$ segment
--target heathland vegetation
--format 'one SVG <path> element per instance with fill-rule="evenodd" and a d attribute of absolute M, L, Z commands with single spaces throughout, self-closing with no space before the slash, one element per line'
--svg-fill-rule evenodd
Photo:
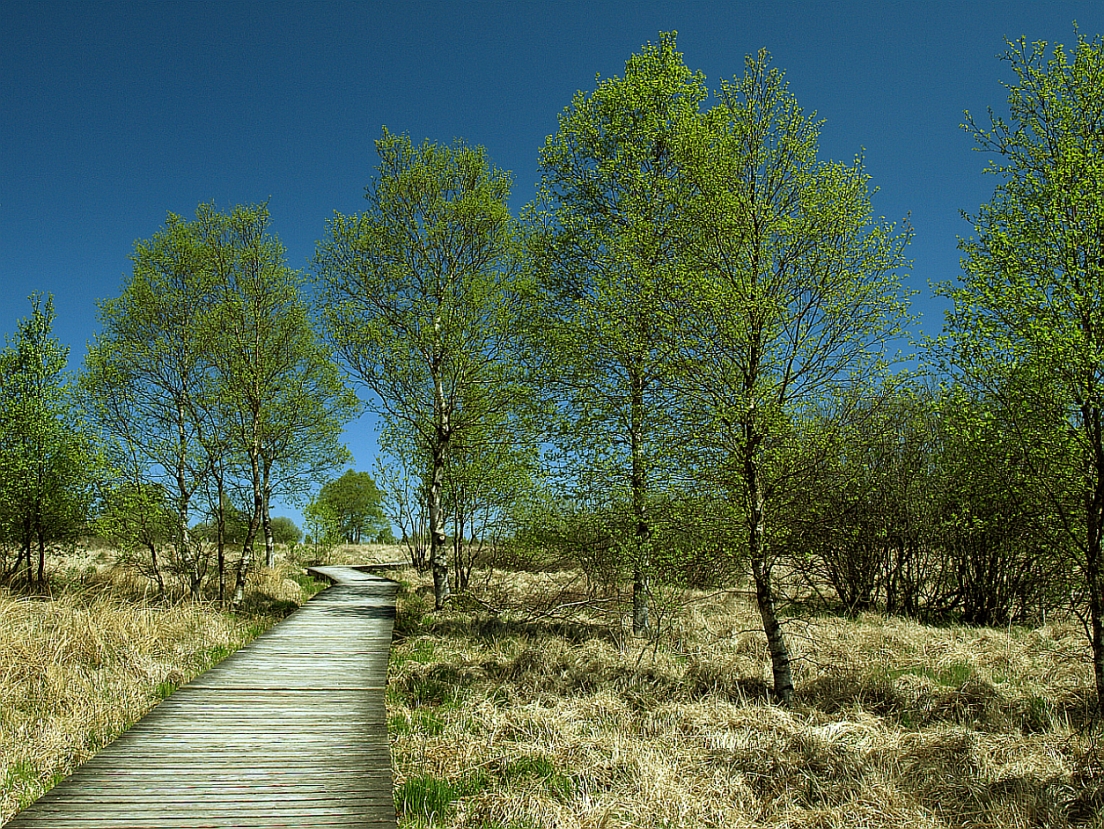
<path fill-rule="evenodd" d="M 100 303 L 101 329 L 76 379 L 68 377 L 49 298 L 38 297 L 0 357 L 0 548 L 5 624 L 43 653 L 10 656 L 30 700 L 50 683 L 52 659 L 70 660 L 107 689 L 107 662 L 162 684 L 160 632 L 149 631 L 153 656 L 132 643 L 72 657 L 61 647 L 84 641 L 64 625 L 132 631 L 137 624 L 195 632 L 181 659 L 197 670 L 251 625 L 250 597 L 304 556 L 324 560 L 340 542 L 398 541 L 407 556 L 389 693 L 398 808 L 410 826 L 1063 826 L 1104 820 L 1104 759 L 1098 751 L 1104 691 L 1104 40 L 1078 35 L 1075 48 L 1010 41 L 1007 114 L 963 125 L 990 160 L 994 197 L 971 214 L 960 276 L 936 287 L 951 305 L 942 334 L 909 346 L 908 227 L 876 218 L 861 155 L 846 163 L 820 158 L 820 122 L 800 106 L 765 51 L 747 58 L 742 74 L 711 88 L 665 33 L 627 60 L 624 71 L 574 95 L 540 151 L 536 197 L 517 214 L 509 208 L 511 180 L 478 146 L 420 142 L 384 129 L 364 212 L 329 220 L 309 275 L 288 268 L 265 206 L 199 207 L 193 221 L 176 216 L 136 247 L 120 296 Z M 95 535 L 114 551 L 100 567 L 136 580 L 144 599 L 133 609 L 60 572 L 64 551 Z M 372 474 L 350 472 L 340 432 L 364 404 L 381 417 L 381 454 Z M 310 544 L 269 512 L 275 495 L 303 500 Z M 5 751 L 3 784 L 28 776 L 34 758 Z M 132 716 L 65 737 L 94 747 Z M 83 747 L 46 761 L 47 777 L 82 755 Z"/>

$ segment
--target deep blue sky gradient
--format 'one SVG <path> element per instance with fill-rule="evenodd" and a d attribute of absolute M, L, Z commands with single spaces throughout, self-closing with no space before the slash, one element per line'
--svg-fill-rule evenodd
<path fill-rule="evenodd" d="M 12 333 L 32 291 L 53 293 L 58 313 L 56 334 L 72 348 L 71 365 L 77 368 L 96 329 L 96 299 L 118 295 L 134 240 L 148 238 L 163 225 L 168 210 L 191 218 L 198 203 L 212 200 L 221 208 L 266 200 L 292 266 L 306 268 L 332 211 L 357 212 L 376 163 L 372 143 L 382 127 L 446 143 L 457 137 L 486 146 L 493 161 L 516 176 L 512 204 L 517 210 L 533 195 L 538 148 L 577 89 L 592 90 L 596 75 L 621 74 L 627 57 L 663 30 L 674 30 L 688 66 L 704 72 L 711 87 L 742 72 L 744 56 L 766 47 L 804 108 L 823 117 L 822 157 L 849 160 L 862 150 L 877 193 L 874 209 L 894 221 L 911 213 L 914 307 L 923 316 L 919 333 L 938 334 L 943 309 L 931 296 L 930 283 L 954 278 L 958 271 L 956 236 L 971 232 L 960 216 L 990 197 L 995 180 L 980 173 L 985 161 L 959 127 L 965 110 L 1002 109 L 1009 69 L 997 59 L 1007 36 L 1073 44 L 1073 20 L 1088 37 L 1104 31 L 1104 3 L 1097 0 L 990 0 L 971 2 L 610 2 L 575 0 L 288 2 L 67 2 L 0 0 L 0 331 Z M 347 433 L 359 469 L 369 469 L 377 447 L 367 417 Z"/>

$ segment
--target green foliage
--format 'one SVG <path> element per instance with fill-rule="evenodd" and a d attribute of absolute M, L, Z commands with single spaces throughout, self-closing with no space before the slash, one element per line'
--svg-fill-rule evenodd
<path fill-rule="evenodd" d="M 19 322 L 17 332 L 0 354 L 0 544 L 18 551 L 9 576 L 25 561 L 27 580 L 45 587 L 45 558 L 48 545 L 74 540 L 83 533 L 90 518 L 96 480 L 101 467 L 99 455 L 77 413 L 70 386 L 64 375 L 68 351 L 51 334 L 55 316 L 52 298 L 33 295 L 31 316 Z M 32 567 L 32 558 L 37 558 L 37 567 Z"/>
<path fill-rule="evenodd" d="M 1068 607 L 1069 597 L 1078 585 L 1071 563 L 1077 557 L 1060 515 L 1048 501 L 1048 493 L 1068 503 L 1074 495 L 1067 476 L 1050 478 L 1048 492 L 1040 491 L 1037 473 L 1040 465 L 1072 465 L 1068 425 L 1056 410 L 1025 412 L 1023 402 L 1031 397 L 1003 386 L 997 395 L 958 386 L 949 389 L 941 403 L 935 492 L 939 498 L 935 540 L 944 554 L 949 579 L 959 607 L 954 608 L 966 623 L 988 625 L 1042 619 L 1049 612 Z"/>
<path fill-rule="evenodd" d="M 200 403 L 213 395 L 213 381 L 206 353 L 209 343 L 208 319 L 214 300 L 215 278 L 205 263 L 198 226 L 170 213 L 165 226 L 149 239 L 135 242 L 133 269 L 118 297 L 99 302 L 100 333 L 88 349 L 82 384 L 96 426 L 107 440 L 112 464 L 131 485 L 161 484 L 170 498 L 175 519 L 171 545 L 172 569 L 182 575 L 185 588 L 197 598 L 205 571 L 205 555 L 189 534 L 191 514 L 210 467 L 205 449 L 208 419 Z"/>
<path fill-rule="evenodd" d="M 172 537 L 174 518 L 165 488 L 154 484 L 134 485 L 123 482 L 117 482 L 101 494 L 100 515 L 96 522 L 97 531 L 117 548 L 128 550 L 161 546 Z"/>
<path fill-rule="evenodd" d="M 377 403 L 381 413 L 423 436 L 435 426 L 434 414 L 443 416 L 459 405 L 466 375 L 502 348 L 506 278 L 512 265 L 513 222 L 508 209 L 510 175 L 490 165 L 482 148 L 471 148 L 459 141 L 451 148 L 427 142 L 416 148 L 407 136 L 396 136 L 385 130 L 375 144 L 380 157 L 379 178 L 367 189 L 368 211 L 349 217 L 338 215 L 329 223 L 329 237 L 321 243 L 315 261 L 323 295 L 323 317 L 328 335 L 355 375 L 380 397 Z"/>
<path fill-rule="evenodd" d="M 622 505 L 589 504 L 576 500 L 549 497 L 542 500 L 531 500 L 519 520 L 517 542 L 561 557 L 583 571 L 592 588 L 610 589 L 620 584 L 632 571 L 634 546 L 631 512 Z"/>
<path fill-rule="evenodd" d="M 850 388 L 867 388 L 876 381 L 882 352 L 908 319 L 899 279 L 910 234 L 873 219 L 869 181 L 860 158 L 849 164 L 818 160 L 819 123 L 802 111 L 779 70 L 771 68 L 769 54 L 747 58 L 745 75 L 720 85 L 718 105 L 699 121 L 696 132 L 684 138 L 685 174 L 694 180 L 698 194 L 688 204 L 687 219 L 695 228 L 688 265 L 682 274 L 679 310 L 686 325 L 682 342 L 681 378 L 708 440 L 702 456 L 720 460 L 716 471 L 746 490 L 747 482 L 734 475 L 746 454 L 767 472 L 773 456 L 784 457 L 785 439 L 803 413 L 823 411 L 823 403 Z M 727 462 L 712 449 L 733 446 Z"/>
<path fill-rule="evenodd" d="M 392 524 L 398 527 L 401 534 L 400 540 L 413 566 L 424 571 L 429 566 L 428 511 L 428 497 L 426 477 L 418 458 L 402 448 L 409 441 L 403 441 L 390 426 L 385 426 L 380 437 L 381 453 L 376 462 L 377 477 L 384 493 L 382 505 L 385 514 Z"/>
<path fill-rule="evenodd" d="M 269 216 L 266 205 L 237 206 L 227 214 L 203 203 L 192 222 L 170 213 L 163 229 L 135 245 L 133 270 L 119 297 L 100 303 L 102 331 L 88 351 L 84 388 L 97 426 L 109 440 L 113 465 L 132 488 L 159 484 L 169 496 L 176 519 L 171 546 L 171 569 L 182 574 L 192 595 L 198 597 L 207 571 L 207 551 L 189 531 L 196 512 L 213 514 L 212 527 L 216 526 L 228 492 L 247 491 L 247 517 L 234 600 L 239 602 L 252 557 L 252 546 L 273 494 L 300 495 L 318 478 L 347 461 L 347 453 L 340 443 L 341 429 L 357 409 L 355 398 L 343 385 L 326 349 L 312 331 L 302 293 L 303 275 L 286 267 L 283 247 L 268 230 Z"/>
<path fill-rule="evenodd" d="M 229 215 L 219 214 L 210 205 L 200 205 L 196 221 L 201 226 L 208 259 L 217 276 L 215 304 L 208 322 L 214 346 L 208 355 L 220 379 L 219 403 L 238 413 L 230 422 L 236 431 L 234 444 L 259 464 L 258 477 L 266 498 L 273 493 L 304 494 L 310 483 L 342 463 L 348 455 L 340 443 L 340 428 L 354 415 L 357 405 L 350 392 L 344 387 L 329 354 L 312 329 L 304 296 L 305 278 L 301 273 L 286 267 L 284 246 L 268 232 L 269 216 L 266 205 L 236 206 Z"/>
<path fill-rule="evenodd" d="M 957 286 L 944 284 L 940 291 L 954 302 L 941 343 L 946 357 L 968 385 L 998 401 L 1011 427 L 1010 434 L 1038 495 L 1066 532 L 1082 577 L 1081 601 L 1087 605 L 1100 711 L 1104 711 L 1104 457 L 1104 294 L 1104 186 L 1104 43 L 1099 36 L 1090 41 L 1079 34 L 1072 55 L 1058 44 L 1047 54 L 1047 43 L 1010 42 L 1005 58 L 1016 78 L 1008 87 L 1008 120 L 993 116 L 989 128 L 980 127 L 968 113 L 966 127 L 982 149 L 996 156 L 986 171 L 1000 178 L 992 198 L 972 219 L 976 236 L 961 241 L 963 273 Z"/>
<path fill-rule="evenodd" d="M 278 516 L 271 519 L 271 524 L 272 532 L 275 542 L 283 545 L 292 546 L 299 543 L 302 539 L 303 533 L 290 517 Z"/>
<path fill-rule="evenodd" d="M 1104 49 L 1099 38 L 1092 43 L 1079 36 L 1073 64 L 1060 44 L 1047 59 L 1045 43 L 1013 42 L 1005 57 L 1019 81 L 1009 87 L 1010 123 L 996 117 L 990 129 L 980 128 L 969 115 L 967 127 L 982 148 L 1000 157 L 986 171 L 1001 178 L 991 202 L 972 217 L 976 237 L 962 241 L 964 273 L 957 287 L 944 283 L 940 291 L 954 301 L 945 341 L 957 365 L 973 381 L 987 386 L 1018 371 L 1045 370 L 1048 382 L 1022 391 L 1031 391 L 1038 402 L 1047 402 L 1052 394 L 1074 410 L 1081 404 L 1095 409 L 1101 402 L 1101 348 L 1098 342 L 1104 304 L 1101 300 L 1104 248 L 1096 228 L 1104 211 L 1104 139 L 1096 125 L 1104 106 Z"/>
<path fill-rule="evenodd" d="M 341 477 L 324 483 L 317 496 L 310 501 L 304 513 L 313 538 L 328 543 L 341 543 L 357 544 L 378 538 L 389 526 L 382 510 L 382 495 L 370 473 L 348 470 Z"/>
<path fill-rule="evenodd" d="M 213 543 L 217 538 L 218 530 L 218 522 L 222 520 L 223 542 L 237 544 L 244 542 L 249 532 L 251 517 L 248 512 L 233 502 L 228 496 L 224 495 L 220 502 L 221 508 L 210 508 L 210 514 L 204 522 L 193 527 L 193 535 Z"/>
<path fill-rule="evenodd" d="M 163 485 L 151 483 L 132 483 L 125 480 L 112 481 L 100 495 L 100 514 L 95 524 L 98 533 L 114 547 L 120 560 L 130 564 L 164 589 L 160 566 L 165 548 L 175 535 L 176 519 L 168 495 Z"/>
<path fill-rule="evenodd" d="M 539 477 L 536 443 L 526 437 L 532 433 L 531 427 L 520 423 L 516 412 L 488 411 L 479 433 L 462 435 L 453 446 L 445 472 L 442 509 L 452 528 L 453 557 L 459 590 L 467 591 L 474 568 L 506 542 L 516 531 L 516 512 L 519 504 L 534 488 Z"/>
<path fill-rule="evenodd" d="M 231 450 L 240 453 L 241 473 L 253 498 L 232 602 L 241 603 L 253 545 L 274 492 L 303 495 L 312 481 L 343 463 L 348 456 L 340 442 L 340 427 L 351 418 L 357 407 L 350 391 L 344 387 L 325 347 L 312 330 L 304 297 L 302 273 L 286 267 L 283 246 L 268 231 L 269 214 L 266 205 L 238 206 L 228 215 L 218 214 L 211 206 L 201 205 L 196 215 L 208 261 L 215 274 L 215 300 L 208 320 L 209 360 L 218 380 L 211 402 Z M 268 566 L 274 564 L 274 550 L 266 537 Z"/>
<path fill-rule="evenodd" d="M 747 57 L 744 74 L 720 85 L 716 105 L 679 138 L 682 175 L 693 184 L 693 196 L 683 203 L 687 251 L 670 308 L 680 322 L 678 381 L 690 440 L 688 460 L 707 492 L 739 504 L 759 607 L 772 656 L 776 694 L 785 702 L 793 692 L 788 652 L 776 614 L 772 569 L 786 549 L 788 530 L 779 508 L 802 479 L 813 472 L 828 436 L 810 425 L 814 419 L 835 429 L 848 421 L 861 394 L 847 392 L 876 384 L 888 344 L 900 334 L 907 315 L 899 278 L 910 234 L 873 217 L 869 179 L 859 157 L 851 165 L 818 159 L 819 123 L 801 109 L 779 70 L 771 67 L 768 53 Z"/>
<path fill-rule="evenodd" d="M 600 80 L 592 93 L 577 92 L 540 152 L 540 180 L 536 202 L 527 210 L 534 277 L 532 303 L 536 311 L 528 326 L 532 371 L 556 416 L 544 431 L 557 450 L 555 461 L 572 498 L 597 505 L 602 511 L 627 510 L 625 519 L 614 522 L 622 534 L 615 546 L 627 553 L 634 580 L 634 629 L 640 633 L 648 627 L 647 586 L 653 525 L 646 504 L 670 467 L 673 404 L 671 379 L 672 323 L 663 306 L 682 257 L 681 215 L 688 193 L 677 152 L 679 137 L 696 117 L 707 92 L 702 74 L 689 71 L 677 50 L 674 33 L 661 33 L 658 44 L 649 44 L 626 62 L 624 76 Z"/>
<path fill-rule="evenodd" d="M 380 158 L 378 178 L 367 188 L 368 210 L 356 216 L 335 215 L 314 259 L 319 279 L 319 305 L 327 335 L 353 375 L 373 393 L 373 405 L 420 466 L 418 477 L 423 478 L 437 607 L 449 598 L 450 580 L 442 506 L 444 478 L 454 442 L 462 436 L 476 444 L 488 412 L 510 410 L 517 395 L 506 358 L 518 309 L 513 288 L 516 274 L 515 224 L 508 207 L 510 175 L 490 165 L 484 150 L 458 141 L 449 147 L 427 142 L 415 147 L 409 138 L 385 131 L 375 145 Z"/>

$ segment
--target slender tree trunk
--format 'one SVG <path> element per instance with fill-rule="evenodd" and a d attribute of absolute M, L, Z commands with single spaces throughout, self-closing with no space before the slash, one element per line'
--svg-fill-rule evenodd
<path fill-rule="evenodd" d="M 415 496 L 414 503 L 409 510 L 410 522 L 410 530 L 409 549 L 412 559 L 412 563 L 419 572 L 425 572 L 428 562 L 427 539 L 428 531 L 427 527 L 428 515 L 429 493 L 428 487 L 425 491 L 419 490 Z"/>
<path fill-rule="evenodd" d="M 23 521 L 23 529 L 20 547 L 20 554 L 15 566 L 13 573 L 17 576 L 21 563 L 26 561 L 26 584 L 29 588 L 33 581 L 33 543 L 31 530 L 28 519 Z"/>
<path fill-rule="evenodd" d="M 453 491 L 454 507 L 452 517 L 452 522 L 454 531 L 452 542 L 452 561 L 456 576 L 457 590 L 462 593 L 466 591 L 466 581 L 464 575 L 464 566 L 465 562 L 462 554 L 461 541 L 463 526 L 461 514 L 456 493 Z"/>
<path fill-rule="evenodd" d="M 444 529 L 442 498 L 445 447 L 440 439 L 434 446 L 431 484 L 429 494 L 429 503 L 430 565 L 433 573 L 435 600 L 435 609 L 442 609 L 449 598 L 451 593 L 449 578 L 447 536 Z"/>
<path fill-rule="evenodd" d="M 44 589 L 45 585 L 45 559 L 46 545 L 44 533 L 40 529 L 37 533 L 38 549 L 37 584 L 38 589 Z"/>
<path fill-rule="evenodd" d="M 264 536 L 266 552 L 266 567 L 271 568 L 275 568 L 275 543 L 272 530 L 271 519 L 267 495 L 264 500 L 262 511 L 262 528 Z"/>
<path fill-rule="evenodd" d="M 151 541 L 146 544 L 148 548 L 151 556 L 151 565 L 158 587 L 158 591 L 159 595 L 163 596 L 165 592 L 164 580 L 160 569 L 156 543 Z"/>
<path fill-rule="evenodd" d="M 1088 592 L 1092 657 L 1097 694 L 1097 714 L 1104 717 L 1104 579 L 1102 575 L 1102 537 L 1104 533 L 1104 430 L 1102 426 L 1100 409 L 1085 407 L 1083 417 L 1089 433 L 1093 454 L 1090 464 L 1089 475 L 1090 484 L 1085 492 L 1086 522 L 1086 579 Z"/>
<path fill-rule="evenodd" d="M 235 580 L 235 586 L 230 605 L 232 610 L 236 610 L 240 608 L 244 598 L 244 591 L 248 575 L 252 567 L 254 556 L 254 545 L 260 526 L 263 509 L 263 497 L 261 485 L 259 454 L 259 448 L 255 444 L 250 451 L 250 466 L 253 494 L 253 508 Z"/>
<path fill-rule="evenodd" d="M 435 373 L 434 379 L 436 427 L 432 452 L 432 464 L 429 497 L 430 562 L 434 581 L 435 609 L 442 609 L 450 596 L 447 538 L 444 528 L 442 504 L 442 495 L 451 431 L 451 423 L 440 377 Z"/>
<path fill-rule="evenodd" d="M 216 483 L 217 495 L 216 522 L 216 539 L 218 578 L 218 599 L 220 607 L 225 606 L 225 586 L 226 564 L 225 549 L 226 537 L 225 502 L 224 482 L 222 472 L 220 467 Z"/>
<path fill-rule="evenodd" d="M 756 600 L 766 636 L 772 665 L 775 699 L 785 706 L 792 704 L 794 690 L 791 662 L 782 627 L 777 615 L 772 582 L 772 568 L 765 542 L 765 502 L 760 472 L 754 455 L 758 441 L 751 437 L 748 441 L 748 447 L 744 465 L 749 517 L 749 554 L 755 586 Z"/>
<path fill-rule="evenodd" d="M 1090 616 L 1090 626 L 1093 668 L 1097 692 L 1097 715 L 1104 717 L 1104 601 L 1101 596 L 1104 589 L 1101 577 L 1101 542 L 1099 533 L 1100 519 L 1099 513 L 1090 524 L 1090 534 L 1097 530 L 1095 539 L 1091 539 L 1087 553 L 1087 578 L 1089 594 Z"/>
<path fill-rule="evenodd" d="M 187 567 L 190 582 L 189 587 L 191 597 L 195 600 L 201 599 L 201 587 L 203 575 L 200 565 L 199 557 L 191 549 L 188 522 L 190 507 L 190 493 L 187 480 L 187 441 L 185 411 L 183 404 L 177 402 L 177 450 L 176 464 L 177 502 L 177 556 Z"/>
<path fill-rule="evenodd" d="M 22 545 L 18 549 L 17 558 L 5 572 L 4 575 L 4 580 L 9 582 L 15 580 L 23 561 L 23 554 Z"/>
<path fill-rule="evenodd" d="M 647 475 L 643 444 L 644 396 L 644 381 L 635 370 L 631 376 L 631 475 L 632 503 L 635 525 L 633 575 L 633 634 L 646 635 L 650 629 L 648 575 L 650 568 L 649 544 L 651 531 L 648 515 L 647 496 Z"/>
<path fill-rule="evenodd" d="M 275 568 L 275 543 L 273 535 L 270 511 L 271 491 L 271 468 L 269 460 L 262 454 L 262 494 L 263 498 L 262 521 L 266 552 L 266 568 Z"/>
<path fill-rule="evenodd" d="M 198 557 L 193 555 L 191 548 L 190 535 L 188 525 L 189 500 L 186 491 L 182 489 L 178 497 L 177 510 L 177 530 L 175 542 L 177 549 L 177 556 L 184 564 L 187 570 L 189 583 L 189 591 L 192 598 L 198 601 L 201 597 L 201 589 L 202 575 L 199 564 Z M 178 482 L 183 488 L 182 473 L 178 477 Z"/>
<path fill-rule="evenodd" d="M 454 516 L 453 564 L 460 592 L 466 592 L 469 586 L 472 563 L 470 556 L 465 554 L 464 540 L 468 529 L 463 488 L 459 486 L 458 491 L 454 493 L 456 505 Z"/>

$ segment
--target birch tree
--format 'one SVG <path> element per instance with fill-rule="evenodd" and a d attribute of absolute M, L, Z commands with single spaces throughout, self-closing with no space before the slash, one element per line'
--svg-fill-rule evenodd
<path fill-rule="evenodd" d="M 982 150 L 995 156 L 986 171 L 999 179 L 992 198 L 972 218 L 975 236 L 959 244 L 965 255 L 958 285 L 945 285 L 942 291 L 954 301 L 943 342 L 964 380 L 1001 400 L 1032 467 L 1036 485 L 1057 512 L 1081 574 L 1078 605 L 1085 610 L 1100 711 L 1104 714 L 1104 357 L 1104 40 L 1077 35 L 1077 45 L 1070 53 L 1059 43 L 1048 52 L 1046 42 L 1012 41 L 1004 57 L 1016 77 L 1008 87 L 1008 120 L 993 115 L 987 128 L 968 115 L 965 127 Z M 1065 428 L 1053 429 L 1044 441 L 1031 421 L 1056 408 Z"/>
<path fill-rule="evenodd" d="M 88 349 L 82 381 L 94 420 L 110 443 L 114 456 L 129 459 L 151 483 L 160 483 L 170 495 L 176 517 L 172 547 L 178 569 L 184 574 L 188 593 L 198 600 L 207 566 L 201 544 L 191 536 L 190 525 L 196 498 L 209 474 L 209 460 L 203 448 L 204 413 L 199 403 L 209 391 L 214 377 L 208 357 L 209 316 L 214 300 L 214 283 L 211 269 L 204 260 L 195 225 L 170 213 L 165 226 L 149 239 L 136 242 L 132 258 L 133 270 L 118 297 L 100 301 L 98 318 L 102 329 Z"/>
<path fill-rule="evenodd" d="M 872 383 L 887 345 L 899 333 L 907 315 L 898 275 L 910 235 L 872 217 L 869 181 L 860 158 L 850 164 L 818 160 L 819 121 L 801 110 L 779 71 L 771 67 L 766 51 L 746 60 L 745 73 L 717 90 L 718 103 L 681 144 L 684 174 L 696 190 L 683 213 L 693 232 L 693 254 L 682 274 L 682 286 L 668 298 L 671 316 L 682 321 L 680 384 L 686 406 L 693 414 L 687 433 L 696 435 L 706 483 L 711 490 L 735 502 L 733 511 L 742 521 L 757 603 L 771 655 L 775 698 L 789 704 L 794 691 L 790 655 L 778 613 L 773 570 L 781 549 L 772 538 L 771 503 L 796 476 L 809 453 L 795 451 L 811 432 L 797 427 L 827 399 L 844 402 L 846 389 Z"/>
<path fill-rule="evenodd" d="M 0 540 L 14 545 L 19 553 L 8 575 L 15 575 L 25 562 L 27 583 L 42 589 L 46 587 L 46 556 L 49 545 L 77 538 L 89 519 L 97 471 L 96 456 L 82 424 L 78 421 L 70 387 L 64 375 L 68 351 L 52 335 L 54 312 L 52 298 L 31 296 L 32 314 L 19 322 L 17 332 L 0 354 Z"/>
<path fill-rule="evenodd" d="M 535 371 L 560 415 L 561 428 L 550 436 L 559 445 L 568 480 L 586 501 L 601 491 L 630 506 L 632 534 L 621 543 L 630 549 L 633 580 L 633 630 L 641 634 L 648 629 L 649 546 L 654 527 L 649 508 L 670 434 L 670 325 L 659 304 L 681 255 L 679 230 L 683 180 L 675 147 L 707 94 L 703 75 L 689 71 L 676 48 L 675 33 L 661 33 L 658 44 L 649 44 L 627 61 L 624 76 L 600 80 L 592 93 L 578 92 L 560 117 L 558 130 L 541 148 L 538 198 L 529 211 L 536 277 L 533 300 L 539 316 L 530 327 L 537 357 Z"/>
<path fill-rule="evenodd" d="M 267 566 L 274 566 L 274 547 L 269 506 L 276 484 L 293 485 L 301 493 L 311 478 L 339 467 L 348 457 L 339 440 L 341 426 L 352 417 L 356 407 L 311 325 L 302 289 L 304 276 L 286 265 L 283 246 L 269 230 L 269 213 L 265 205 L 237 206 L 228 214 L 219 213 L 210 205 L 200 205 L 196 219 L 204 258 L 213 273 L 215 295 L 207 329 L 208 357 L 215 374 L 214 407 L 225 414 L 222 422 L 229 431 L 229 449 L 238 452 L 246 465 L 244 472 L 252 498 L 251 517 L 237 571 L 231 605 L 240 605 L 258 536 L 264 539 Z"/>
<path fill-rule="evenodd" d="M 315 257 L 321 314 L 326 334 L 354 377 L 372 394 L 368 404 L 392 424 L 401 425 L 429 461 L 427 494 L 431 561 L 437 609 L 443 607 L 451 592 L 445 517 L 441 504 L 446 470 L 456 435 L 478 431 L 481 412 L 510 406 L 512 394 L 508 365 L 511 325 L 514 316 L 515 224 L 508 207 L 510 175 L 492 166 L 484 150 L 458 141 L 448 147 L 427 141 L 415 147 L 408 136 L 384 132 L 375 144 L 380 160 L 377 178 L 366 188 L 367 210 L 351 216 L 335 215 Z"/>
<path fill-rule="evenodd" d="M 353 414 L 357 404 L 311 326 L 303 289 L 304 276 L 286 266 L 282 244 L 269 231 L 269 215 L 265 205 L 237 206 L 227 215 L 204 203 L 190 222 L 171 213 L 165 226 L 149 240 L 136 243 L 133 270 L 118 298 L 100 303 L 101 334 L 88 352 L 85 386 L 97 420 L 135 477 L 162 483 L 172 494 L 178 522 L 172 549 L 187 574 L 189 592 L 198 599 L 206 568 L 206 556 L 188 525 L 205 498 L 215 514 L 222 581 L 223 507 L 230 492 L 243 483 L 249 494 L 250 516 L 230 602 L 235 606 L 241 603 L 257 537 L 263 531 L 270 564 L 274 553 L 267 507 L 275 491 L 302 492 L 314 479 L 346 462 L 347 453 L 340 443 L 341 427 Z"/>

